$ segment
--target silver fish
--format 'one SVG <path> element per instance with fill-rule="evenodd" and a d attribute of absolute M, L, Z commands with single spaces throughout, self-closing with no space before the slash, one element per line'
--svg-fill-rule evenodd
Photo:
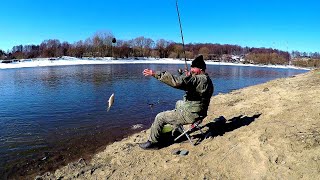
<path fill-rule="evenodd" d="M 114 92 L 110 97 L 108 101 L 108 106 L 107 111 L 109 111 L 114 102 Z"/>

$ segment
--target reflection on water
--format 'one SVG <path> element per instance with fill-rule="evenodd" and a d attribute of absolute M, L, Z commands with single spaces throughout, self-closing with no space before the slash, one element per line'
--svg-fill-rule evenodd
<path fill-rule="evenodd" d="M 155 115 L 161 111 L 174 108 L 175 102 L 182 97 L 184 92 L 168 87 L 154 79 L 142 76 L 142 70 L 148 68 L 159 70 L 167 70 L 175 74 L 182 65 L 131 64 L 129 65 L 88 65 L 15 69 L 0 70 L 0 93 L 1 97 L 0 106 L 0 173 L 3 178 L 5 169 L 12 172 L 8 173 L 21 173 L 32 172 L 32 167 L 36 167 L 37 171 L 43 171 L 50 170 L 69 161 L 94 152 L 107 144 L 120 139 L 138 130 L 132 130 L 131 125 L 142 124 L 144 128 L 148 128 L 152 122 Z M 295 70 L 248 67 L 222 66 L 208 65 L 207 71 L 212 78 L 215 86 L 215 94 L 222 93 L 252 85 L 262 83 L 272 79 L 291 76 L 306 71 Z M 106 111 L 107 101 L 112 93 L 115 93 L 115 103 L 109 112 Z M 155 104 L 151 109 L 149 104 Z"/>

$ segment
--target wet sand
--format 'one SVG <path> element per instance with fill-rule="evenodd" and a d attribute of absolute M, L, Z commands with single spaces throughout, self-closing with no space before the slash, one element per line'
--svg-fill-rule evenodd
<path fill-rule="evenodd" d="M 40 153 L 34 152 L 34 155 L 32 157 L 28 156 L 29 157 L 21 158 L 16 161 L 10 162 L 0 174 L 0 179 L 32 179 L 39 174 L 43 174 L 46 172 L 50 171 L 52 172 L 59 168 L 64 166 L 71 162 L 79 160 L 79 156 L 80 157 L 87 160 L 91 159 L 93 155 L 104 150 L 106 146 L 106 144 L 110 144 L 116 141 L 119 141 L 131 134 L 141 131 L 141 128 L 133 129 L 118 130 L 119 133 L 111 135 L 109 131 L 103 131 L 98 134 L 93 134 L 85 136 L 78 136 L 71 139 L 69 138 L 65 140 L 61 139 L 60 142 L 55 142 L 52 146 L 47 148 Z"/>

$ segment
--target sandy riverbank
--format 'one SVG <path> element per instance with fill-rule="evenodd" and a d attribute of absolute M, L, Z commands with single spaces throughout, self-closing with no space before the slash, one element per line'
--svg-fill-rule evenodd
<path fill-rule="evenodd" d="M 320 179 L 320 70 L 315 70 L 294 77 L 279 79 L 262 84 L 234 91 L 227 94 L 220 94 L 212 98 L 208 115 L 204 122 L 204 131 L 210 133 L 210 137 L 201 141 L 199 145 L 193 146 L 187 142 L 173 144 L 160 150 L 146 151 L 139 148 L 136 144 L 145 141 L 148 131 L 141 132 L 107 146 L 104 151 L 97 154 L 90 160 L 81 159 L 77 162 L 71 163 L 53 172 L 42 175 L 39 179 L 174 179 Z M 187 156 L 172 155 L 172 150 L 183 149 L 190 151 Z M 228 121 L 216 123 L 212 120 L 222 115 Z"/>

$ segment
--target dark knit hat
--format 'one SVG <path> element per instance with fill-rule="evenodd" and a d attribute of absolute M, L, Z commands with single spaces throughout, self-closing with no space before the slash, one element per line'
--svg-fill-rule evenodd
<path fill-rule="evenodd" d="M 191 67 L 196 67 L 201 69 L 204 70 L 206 69 L 206 65 L 203 58 L 203 55 L 198 55 L 192 62 Z"/>

